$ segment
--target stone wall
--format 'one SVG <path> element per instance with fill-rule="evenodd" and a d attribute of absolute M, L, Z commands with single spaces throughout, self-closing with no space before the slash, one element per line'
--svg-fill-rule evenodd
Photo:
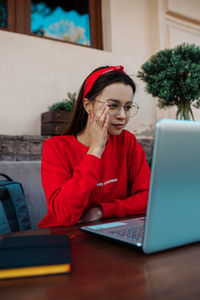
<path fill-rule="evenodd" d="M 143 148 L 145 152 L 146 156 L 146 159 L 149 164 L 150 167 L 151 163 L 153 148 L 154 139 L 153 137 L 149 138 L 148 137 L 144 138 L 146 137 L 140 138 L 138 136 L 137 140 Z"/>
<path fill-rule="evenodd" d="M 42 148 L 42 144 L 45 139 L 49 138 L 49 136 L 34 136 L 30 135 L 18 136 L 4 135 L 0 135 L 0 161 L 6 160 L 9 161 L 21 161 L 40 160 L 41 158 Z M 146 154 L 147 161 L 150 161 L 152 155 L 153 143 L 153 137 L 137 137 L 138 142 L 141 144 Z"/>
<path fill-rule="evenodd" d="M 0 135 L 0 161 L 5 160 L 14 161 L 35 160 L 40 160 L 41 158 L 42 146 L 42 142 L 47 138 L 49 137 L 45 136 L 34 136 L 30 135 L 18 136 L 4 135 Z"/>

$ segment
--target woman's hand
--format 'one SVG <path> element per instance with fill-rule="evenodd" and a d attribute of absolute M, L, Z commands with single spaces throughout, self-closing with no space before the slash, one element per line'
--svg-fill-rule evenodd
<path fill-rule="evenodd" d="M 102 218 L 103 214 L 102 208 L 99 206 L 97 207 L 92 208 L 77 222 L 79 223 L 84 222 L 88 222 L 100 220 Z"/>
<path fill-rule="evenodd" d="M 88 154 L 92 154 L 100 158 L 105 148 L 106 143 L 108 138 L 109 115 L 108 112 L 109 108 L 107 104 L 105 103 L 104 103 L 101 108 L 95 115 L 93 113 L 90 126 L 90 135 L 91 139 L 90 143 L 90 147 L 88 151 Z"/>

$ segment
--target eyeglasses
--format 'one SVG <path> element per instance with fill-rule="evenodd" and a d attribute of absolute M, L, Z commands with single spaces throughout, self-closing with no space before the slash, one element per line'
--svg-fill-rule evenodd
<path fill-rule="evenodd" d="M 128 117 L 134 117 L 137 113 L 138 112 L 140 107 L 139 106 L 137 103 L 126 104 L 125 106 L 121 105 L 121 103 L 117 100 L 108 100 L 104 102 L 99 100 L 95 100 L 97 99 L 93 100 L 102 103 L 107 103 L 109 108 L 109 113 L 112 115 L 117 114 L 121 109 L 121 107 L 123 107 L 126 115 Z"/>

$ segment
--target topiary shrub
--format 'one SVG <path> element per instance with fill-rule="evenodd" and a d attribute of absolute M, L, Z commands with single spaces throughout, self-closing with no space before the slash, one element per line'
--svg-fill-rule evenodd
<path fill-rule="evenodd" d="M 150 94 L 154 97 L 158 97 L 158 107 L 163 108 L 177 106 L 176 118 L 188 120 L 193 119 L 194 121 L 194 117 L 191 106 L 192 105 L 200 109 L 200 47 L 193 44 L 192 45 L 184 43 L 172 49 L 166 49 L 158 52 L 142 65 L 140 70 L 136 76 L 146 83 L 146 92 Z"/>

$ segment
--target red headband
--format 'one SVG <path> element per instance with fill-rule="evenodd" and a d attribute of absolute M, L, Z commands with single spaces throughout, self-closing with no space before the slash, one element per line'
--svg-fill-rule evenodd
<path fill-rule="evenodd" d="M 99 76 L 111 71 L 122 71 L 120 72 L 125 73 L 124 71 L 124 67 L 120 65 L 118 66 L 112 66 L 107 68 L 101 69 L 91 74 L 87 79 L 85 83 L 85 90 L 83 96 L 83 100 L 85 97 L 91 89 L 93 85 L 98 78 Z"/>

